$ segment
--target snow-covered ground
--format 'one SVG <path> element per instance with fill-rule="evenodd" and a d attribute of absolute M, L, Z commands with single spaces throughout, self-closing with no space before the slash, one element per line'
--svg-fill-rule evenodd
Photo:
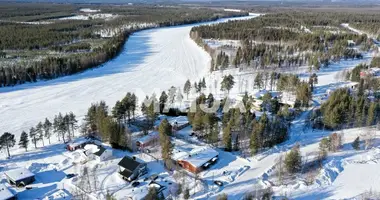
<path fill-rule="evenodd" d="M 182 87 L 187 79 L 196 81 L 206 75 L 209 70 L 210 56 L 199 47 L 189 37 L 190 29 L 197 24 L 163 28 L 151 29 L 135 33 L 131 36 L 118 57 L 98 68 L 74 75 L 51 80 L 5 88 L 0 88 L 0 129 L 15 134 L 17 139 L 23 130 L 28 130 L 46 117 L 50 119 L 60 112 L 64 113 L 72 111 L 81 119 L 85 114 L 91 103 L 105 100 L 108 105 L 113 106 L 117 100 L 122 99 L 127 92 L 135 92 L 140 101 L 155 91 L 158 94 L 172 86 L 178 86 Z M 234 18 L 234 20 L 252 18 L 258 15 L 252 15 L 246 17 Z M 216 22 L 222 22 L 230 19 L 221 19 Z"/>
<path fill-rule="evenodd" d="M 72 111 L 81 119 L 90 104 L 97 101 L 104 100 L 111 106 L 128 92 L 136 92 L 140 100 L 153 92 L 157 94 L 171 86 L 182 86 L 187 79 L 197 81 L 205 75 L 208 86 L 206 92 L 221 94 L 219 85 L 222 77 L 228 74 L 234 75 L 236 83 L 230 94 L 235 97 L 245 91 L 251 91 L 254 73 L 242 74 L 236 69 L 209 74 L 210 57 L 189 38 L 189 31 L 193 25 L 154 29 L 138 32 L 131 36 L 120 56 L 98 68 L 79 74 L 48 81 L 22 85 L 10 88 L 0 88 L 0 130 L 11 132 L 18 137 L 22 130 L 27 130 L 46 117 L 51 118 L 58 113 Z M 94 160 L 89 161 L 82 151 L 68 152 L 63 144 L 58 144 L 54 141 L 51 145 L 24 153 L 23 149 L 12 149 L 12 158 L 6 159 L 3 151 L 0 158 L 0 172 L 24 166 L 36 174 L 36 182 L 32 184 L 33 190 L 17 189 L 19 199 L 54 199 L 71 198 L 79 183 L 78 178 L 66 179 L 65 175 L 71 173 L 80 173 L 84 166 L 95 169 L 99 189 L 90 194 L 89 199 L 104 199 L 106 193 L 110 191 L 117 199 L 138 198 L 147 193 L 147 181 L 141 181 L 141 185 L 135 188 L 119 177 L 117 164 L 124 155 L 134 156 L 148 163 L 149 174 L 160 174 L 158 181 L 172 188 L 179 182 L 172 173 L 165 170 L 162 163 L 145 154 L 131 153 L 115 150 L 111 159 L 100 163 Z M 190 190 L 193 199 L 215 199 L 220 193 L 228 194 L 229 199 L 242 199 L 246 194 L 273 185 L 268 179 L 274 172 L 277 158 L 287 152 L 294 144 L 299 143 L 304 157 L 318 150 L 318 141 L 329 135 L 330 131 L 310 129 L 304 126 L 310 110 L 305 110 L 291 125 L 289 140 L 253 157 L 243 158 L 238 155 L 217 149 L 220 159 L 207 170 L 200 173 L 197 180 L 191 174 L 182 180 Z M 379 166 L 380 152 L 379 132 L 370 127 L 339 131 L 344 133 L 343 149 L 338 152 L 329 155 L 313 184 L 307 186 L 301 179 L 292 184 L 272 187 L 276 196 L 287 196 L 293 199 L 331 199 L 354 198 L 369 190 L 380 190 L 379 180 L 380 176 Z M 318 83 L 314 92 L 314 106 L 318 106 L 323 101 L 321 97 L 329 91 L 348 84 L 335 77 L 340 71 L 351 68 L 361 62 L 367 62 L 371 59 L 368 53 L 363 60 L 352 60 L 342 61 L 321 69 L 318 73 Z M 359 135 L 362 139 L 365 133 L 370 131 L 375 132 L 374 148 L 366 150 L 354 151 L 351 146 L 352 141 Z M 190 136 L 191 128 L 187 127 L 177 133 L 190 142 L 203 144 Z M 307 79 L 306 67 L 293 72 Z M 220 187 L 213 184 L 214 180 L 222 181 L 225 185 Z M 251 16 L 239 19 L 247 19 L 255 16 Z"/>

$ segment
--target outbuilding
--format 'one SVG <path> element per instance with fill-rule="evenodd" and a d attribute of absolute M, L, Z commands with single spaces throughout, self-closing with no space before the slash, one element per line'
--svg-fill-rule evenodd
<path fill-rule="evenodd" d="M 16 200 L 16 195 L 14 195 L 12 191 L 4 184 L 0 184 L 0 200 Z"/>
<path fill-rule="evenodd" d="M 15 185 L 19 187 L 22 187 L 32 183 L 35 181 L 35 175 L 27 169 L 25 168 L 20 168 L 12 170 L 11 170 L 4 173 L 6 176 L 7 180 L 11 185 Z"/>

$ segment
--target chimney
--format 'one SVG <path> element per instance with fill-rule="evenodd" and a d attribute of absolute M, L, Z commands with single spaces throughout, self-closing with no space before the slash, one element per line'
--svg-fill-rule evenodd
<path fill-rule="evenodd" d="M 136 160 L 136 157 L 134 156 L 131 157 L 133 158 L 131 159 Z"/>

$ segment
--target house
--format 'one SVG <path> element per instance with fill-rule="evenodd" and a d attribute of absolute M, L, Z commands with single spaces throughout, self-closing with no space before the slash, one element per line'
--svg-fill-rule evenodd
<path fill-rule="evenodd" d="M 173 159 L 178 165 L 187 170 L 193 173 L 198 173 L 208 168 L 218 160 L 218 152 L 210 147 L 206 146 L 200 146 L 193 144 L 187 144 L 183 141 L 175 140 L 175 145 L 173 153 Z"/>
<path fill-rule="evenodd" d="M 131 158 L 127 156 L 126 156 L 118 163 L 119 167 L 119 173 L 122 177 L 124 179 L 130 182 L 143 175 L 147 173 L 147 165 L 148 164 L 137 161 L 135 157 Z"/>
<path fill-rule="evenodd" d="M 107 149 L 102 146 L 97 146 L 99 147 L 98 151 L 92 154 L 95 156 L 95 160 L 102 161 L 104 161 L 112 157 L 113 154 L 111 149 Z"/>
<path fill-rule="evenodd" d="M 10 184 L 15 185 L 19 187 L 22 187 L 27 185 L 30 184 L 35 181 L 35 175 L 27 169 L 25 168 L 19 168 L 17 169 L 11 170 L 4 173 L 6 176 L 7 180 Z"/>
<path fill-rule="evenodd" d="M 145 148 L 149 146 L 150 145 L 155 144 L 153 143 L 158 142 L 159 137 L 159 133 L 156 131 L 154 131 L 150 133 L 149 134 L 144 136 L 140 138 L 136 141 L 136 145 L 139 149 L 140 150 Z"/>
<path fill-rule="evenodd" d="M 0 184 L 0 200 L 14 200 L 18 199 L 16 197 L 8 187 L 4 184 Z"/>
<path fill-rule="evenodd" d="M 170 116 L 161 115 L 158 120 L 154 123 L 154 128 L 157 132 L 162 120 L 167 119 L 169 123 L 170 123 L 172 127 L 172 131 L 175 132 L 181 130 L 186 127 L 190 125 L 189 121 L 188 120 L 187 116 L 169 117 Z"/>
<path fill-rule="evenodd" d="M 107 149 L 100 145 L 91 144 L 87 144 L 84 148 L 85 149 L 84 154 L 88 157 L 95 160 L 100 161 L 104 161 L 110 158 L 113 154 L 111 149 Z"/>

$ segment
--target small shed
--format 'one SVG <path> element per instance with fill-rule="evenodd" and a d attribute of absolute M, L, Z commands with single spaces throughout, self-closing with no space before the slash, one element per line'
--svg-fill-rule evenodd
<path fill-rule="evenodd" d="M 8 187 L 4 184 L 0 184 L 0 200 L 16 200 L 16 197 Z"/>
<path fill-rule="evenodd" d="M 15 185 L 21 187 L 28 185 L 35 181 L 35 175 L 27 169 L 25 168 L 19 168 L 17 169 L 12 170 L 5 172 L 5 173 L 7 180 L 10 184 Z"/>

